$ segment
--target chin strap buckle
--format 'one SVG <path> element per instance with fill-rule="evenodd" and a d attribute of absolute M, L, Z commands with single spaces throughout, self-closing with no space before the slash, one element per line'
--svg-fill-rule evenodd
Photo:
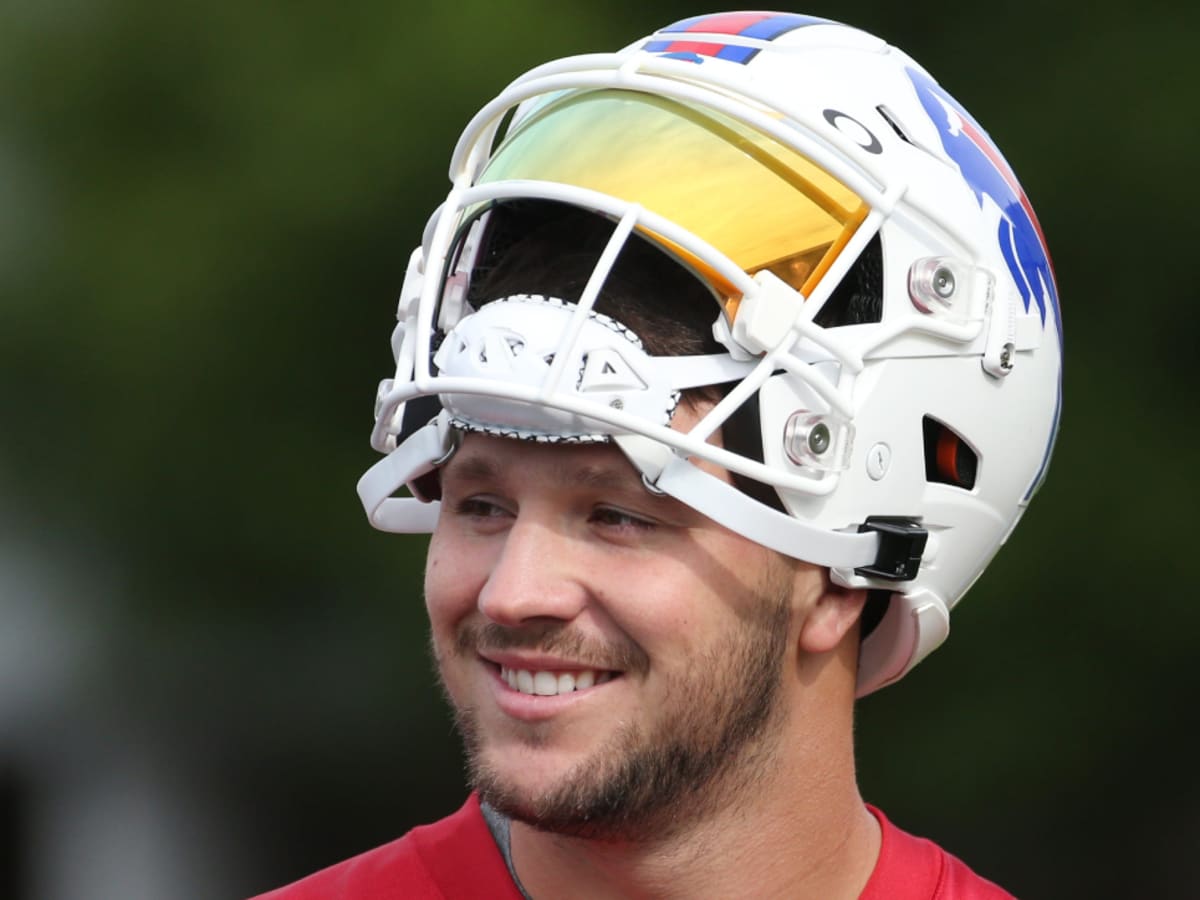
<path fill-rule="evenodd" d="M 895 581 L 908 581 L 916 577 L 928 538 L 928 532 L 913 518 L 886 516 L 870 516 L 858 528 L 858 533 L 869 532 L 879 533 L 880 538 L 878 554 L 873 564 L 854 569 L 855 574 Z"/>

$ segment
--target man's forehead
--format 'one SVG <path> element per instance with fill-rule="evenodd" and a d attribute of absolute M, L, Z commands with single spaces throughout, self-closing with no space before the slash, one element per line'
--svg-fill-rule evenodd
<path fill-rule="evenodd" d="M 443 468 L 442 477 L 463 481 L 479 481 L 534 474 L 540 480 L 554 483 L 596 488 L 642 488 L 642 480 L 635 468 L 617 448 L 610 444 L 550 444 L 505 437 L 469 433 L 464 436 L 459 448 Z"/>

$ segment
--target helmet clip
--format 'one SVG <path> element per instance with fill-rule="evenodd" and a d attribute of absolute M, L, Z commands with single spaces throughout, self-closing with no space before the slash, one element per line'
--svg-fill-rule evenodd
<path fill-rule="evenodd" d="M 880 534 L 878 554 L 873 564 L 854 569 L 855 574 L 895 581 L 906 581 L 914 579 L 918 572 L 929 533 L 915 519 L 904 517 L 882 516 L 870 516 L 858 528 L 858 533 L 873 532 Z"/>
<path fill-rule="evenodd" d="M 791 330 L 802 311 L 803 297 L 775 274 L 764 269 L 753 276 L 758 289 L 742 298 L 732 325 L 732 336 L 737 343 L 754 354 L 766 353 L 778 346 Z"/>

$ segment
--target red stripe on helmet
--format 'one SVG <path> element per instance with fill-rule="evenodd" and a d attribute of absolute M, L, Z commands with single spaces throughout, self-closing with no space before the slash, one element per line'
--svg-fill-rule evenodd
<path fill-rule="evenodd" d="M 714 15 L 699 20 L 687 27 L 686 31 L 734 35 L 739 34 L 745 29 L 772 17 L 776 14 L 769 12 L 740 12 Z"/>
<path fill-rule="evenodd" d="M 665 52 L 674 53 L 689 52 L 707 56 L 715 56 L 723 49 L 725 45 L 711 43 L 692 41 L 673 41 L 667 47 Z"/>

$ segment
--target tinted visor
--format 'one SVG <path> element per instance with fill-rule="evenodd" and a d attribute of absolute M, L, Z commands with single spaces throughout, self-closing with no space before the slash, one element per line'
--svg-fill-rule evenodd
<path fill-rule="evenodd" d="M 483 183 L 512 179 L 531 179 L 585 187 L 637 204 L 682 226 L 724 253 L 739 267 L 751 274 L 767 268 L 807 296 L 866 215 L 867 205 L 845 185 L 799 153 L 744 124 L 713 110 L 634 91 L 598 90 L 569 93 L 547 101 L 510 132 L 479 179 Z M 733 289 L 708 266 L 659 236 L 648 234 L 705 277 L 725 299 L 734 299 Z"/>

